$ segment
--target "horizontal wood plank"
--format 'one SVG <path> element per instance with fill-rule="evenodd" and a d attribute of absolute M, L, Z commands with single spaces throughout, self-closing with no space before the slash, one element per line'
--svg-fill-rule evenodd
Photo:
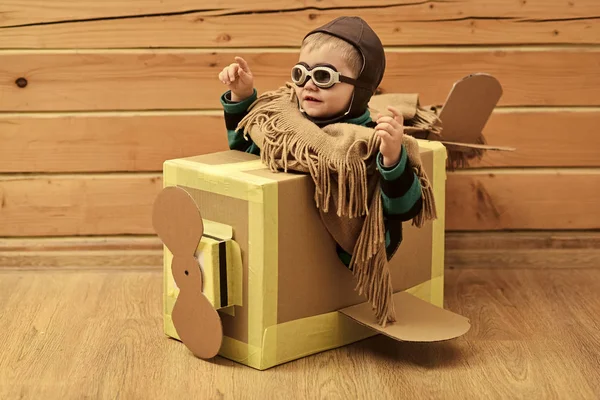
<path fill-rule="evenodd" d="M 22 237 L 27 236 L 110 235 L 121 234 L 153 234 L 150 217 L 153 202 L 162 185 L 160 174 L 112 174 L 108 175 L 38 176 L 0 176 L 0 236 Z M 596 206 L 600 193 L 600 169 L 586 171 L 557 169 L 553 170 L 490 173 L 482 171 L 449 173 L 447 186 L 446 229 L 451 230 L 508 230 L 531 229 L 553 230 L 566 229 L 600 229 L 600 209 Z"/>
<path fill-rule="evenodd" d="M 203 113 L 199 112 L 180 113 L 174 112 L 154 113 L 105 113 L 43 114 L 0 114 L 0 172 L 118 172 L 161 171 L 163 160 L 216 152 L 228 149 L 222 112 Z M 600 109 L 587 111 L 555 109 L 540 111 L 532 109 L 521 109 L 509 110 L 499 109 L 491 118 L 484 133 L 489 144 L 508 145 L 517 148 L 515 152 L 487 152 L 481 161 L 474 163 L 474 167 L 600 167 L 598 153 L 600 138 L 596 131 L 600 121 Z M 576 139 L 567 132 L 577 132 Z"/>
<path fill-rule="evenodd" d="M 501 0 L 480 1 L 472 0 L 457 2 L 445 1 L 403 2 L 358 0 L 353 2 L 311 0 L 306 2 L 283 0 L 271 3 L 265 1 L 249 4 L 242 1 L 212 1 L 201 5 L 187 0 L 176 2 L 143 1 L 129 2 L 110 2 L 107 6 L 82 2 L 55 1 L 51 3 L 13 1 L 4 2 L 0 12 L 0 48 L 93 48 L 152 47 L 252 47 L 297 46 L 307 32 L 340 15 L 360 15 L 372 26 L 386 45 L 499 44 L 598 43 L 600 28 L 596 21 L 598 14 L 594 0 L 544 2 L 540 0 L 507 3 Z"/>
<path fill-rule="evenodd" d="M 549 108 L 544 110 L 526 109 L 515 110 L 498 109 L 493 113 L 484 130 L 484 135 L 488 144 L 502 146 L 510 146 L 517 149 L 513 152 L 487 151 L 481 160 L 472 163 L 471 167 L 483 168 L 492 167 L 595 167 L 600 166 L 600 135 L 596 134 L 600 122 L 600 109 L 588 110 L 573 109 L 569 110 Z"/>
<path fill-rule="evenodd" d="M 522 231 L 500 232 L 495 231 L 471 232 L 445 231 L 445 250 L 450 251 L 461 251 L 484 250 L 495 251 L 511 249 L 520 250 L 571 250 L 594 249 L 600 251 L 600 232 L 594 231 Z M 0 237 L 0 252 L 26 252 L 105 251 L 151 251 L 162 250 L 162 245 L 159 238 L 155 235 L 141 236 L 67 237 L 50 237 L 16 238 Z"/>
<path fill-rule="evenodd" d="M 490 251 L 525 250 L 537 251 L 542 253 L 547 250 L 572 250 L 595 249 L 600 252 L 600 232 L 592 231 L 514 231 L 500 232 L 496 231 L 486 232 L 465 232 L 447 231 L 445 238 L 445 247 L 447 251 L 473 251 L 486 250 Z"/>
<path fill-rule="evenodd" d="M 305 9 L 315 11 L 335 9 L 345 9 L 363 14 L 373 10 L 384 15 L 386 10 L 401 9 L 403 18 L 407 20 L 413 19 L 426 20 L 455 18 L 459 16 L 470 17 L 489 17 L 538 20 L 586 18 L 597 14 L 597 3 L 593 0 L 579 0 L 575 2 L 535 0 L 523 2 L 508 2 L 501 0 L 464 0 L 460 2 L 442 1 L 415 2 L 386 0 L 256 0 L 249 2 L 242 0 L 203 0 L 201 8 L 195 0 L 172 0 L 168 2 L 161 0 L 105 1 L 101 3 L 93 1 L 47 0 L 4 0 L 0 6 L 0 27 L 80 20 L 135 17 L 157 14 L 168 16 L 172 14 L 193 13 L 215 16 L 225 16 L 232 13 L 241 14 L 289 11 Z"/>
<path fill-rule="evenodd" d="M 596 206 L 600 194 L 600 169 L 586 170 L 570 169 L 524 170 L 464 171 L 448 174 L 447 187 L 446 228 L 450 230 L 503 230 L 536 229 L 548 230 L 565 229 L 600 229 L 600 208 Z"/>
<path fill-rule="evenodd" d="M 456 232 L 448 231 L 445 237 L 445 266 L 450 269 L 577 269 L 600 268 L 600 233 L 580 231 L 564 232 L 556 231 L 508 232 Z M 147 236 L 70 237 L 0 238 L 0 269 L 46 269 L 50 268 L 71 269 L 150 269 L 159 270 L 162 266 L 162 244 L 156 235 Z"/>
<path fill-rule="evenodd" d="M 183 114 L 139 114 L 76 114 L 64 115 L 44 114 L 30 115 L 24 114 L 0 115 L 0 168 L 0 172 L 41 172 L 162 171 L 162 165 L 165 160 L 221 151 L 228 149 L 223 115 Z"/>
<path fill-rule="evenodd" d="M 256 87 L 260 91 L 278 88 L 289 79 L 289 69 L 298 59 L 297 51 L 255 52 L 246 50 L 239 53 L 196 51 L 138 51 L 116 52 L 107 51 L 55 52 L 0 52 L 0 111 L 124 110 L 211 109 L 221 108 L 219 99 L 226 88 L 218 79 L 218 73 L 239 54 L 246 58 L 256 78 Z M 545 106 L 600 105 L 600 99 L 595 88 L 600 87 L 600 49 L 540 49 L 526 50 L 512 49 L 446 50 L 389 51 L 386 74 L 381 86 L 382 92 L 397 92 L 420 93 L 422 104 L 443 104 L 455 81 L 473 72 L 487 72 L 498 78 L 504 88 L 504 94 L 499 104 L 504 106 L 537 105 Z"/>
<path fill-rule="evenodd" d="M 0 177 L 0 236 L 51 236 L 84 235 L 141 234 L 153 234 L 151 224 L 151 209 L 156 195 L 162 187 L 162 179 L 160 174 L 123 175 L 108 175 L 36 176 L 8 176 Z"/>
<path fill-rule="evenodd" d="M 598 268 L 600 265 L 600 251 L 596 249 L 589 249 L 567 250 L 563 249 L 555 250 L 546 250 L 542 252 L 538 250 L 517 250 L 508 248 L 501 251 L 497 250 L 449 251 L 446 252 L 445 264 L 446 268 L 467 269 L 551 269 L 557 270 L 564 269 L 585 269 Z"/>
<path fill-rule="evenodd" d="M 157 237 L 76 237 L 48 238 L 0 239 L 0 268 L 37 269 L 57 268 L 90 269 L 141 268 L 158 270 L 162 265 L 162 244 Z"/>
<path fill-rule="evenodd" d="M 600 232 L 565 231 L 529 232 L 515 232 L 446 232 L 445 262 L 446 268 L 482 269 L 488 268 L 515 269 L 573 269 L 600 268 Z"/>

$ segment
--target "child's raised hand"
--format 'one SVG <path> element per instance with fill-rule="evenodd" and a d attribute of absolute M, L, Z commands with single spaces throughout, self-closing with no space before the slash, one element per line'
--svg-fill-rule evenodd
<path fill-rule="evenodd" d="M 388 109 L 394 116 L 394 117 L 378 115 L 377 124 L 378 124 L 375 128 L 375 132 L 381 139 L 380 149 L 383 159 L 383 163 L 385 167 L 391 167 L 398 163 L 400 156 L 404 133 L 403 122 L 403 115 L 395 108 L 388 105 Z"/>
<path fill-rule="evenodd" d="M 223 84 L 227 85 L 232 95 L 230 100 L 237 102 L 241 101 L 249 97 L 253 94 L 254 86 L 254 81 L 252 73 L 246 61 L 241 57 L 235 57 L 236 62 L 231 64 L 223 69 L 219 74 L 219 79 Z"/>

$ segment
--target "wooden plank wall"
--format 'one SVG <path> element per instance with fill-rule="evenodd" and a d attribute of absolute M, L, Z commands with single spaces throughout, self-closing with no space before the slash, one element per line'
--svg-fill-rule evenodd
<path fill-rule="evenodd" d="M 39 0 L 3 0 L 0 4 L 0 265 L 20 268 L 42 266 L 155 266 L 160 264 L 160 248 L 150 226 L 150 207 L 161 185 L 162 160 L 226 149 L 224 126 L 218 98 L 224 89 L 216 74 L 239 53 L 251 64 L 259 91 L 275 88 L 287 78 L 290 65 L 296 60 L 301 39 L 306 32 L 339 15 L 361 15 L 377 31 L 387 49 L 388 65 L 382 91 L 420 92 L 422 104 L 442 104 L 453 82 L 469 73 L 481 71 L 496 75 L 506 91 L 485 132 L 489 144 L 516 146 L 517 153 L 491 153 L 471 168 L 450 173 L 447 184 L 447 265 L 477 267 L 514 265 L 557 268 L 598 263 L 599 257 L 591 249 L 598 246 L 600 182 L 600 70 L 600 6 L 597 0 L 429 0 L 425 1 L 385 0 L 175 0 L 95 1 Z"/>

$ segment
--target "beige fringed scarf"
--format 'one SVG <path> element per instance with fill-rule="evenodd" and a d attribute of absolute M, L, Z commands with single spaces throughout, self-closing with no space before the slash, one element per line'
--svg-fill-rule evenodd
<path fill-rule="evenodd" d="M 338 244 L 353 256 L 350 267 L 357 280 L 357 289 L 360 295 L 364 293 L 374 308 L 377 320 L 382 326 L 397 320 L 392 299 L 393 291 L 386 253 L 383 210 L 375 157 L 378 153 L 380 140 L 371 128 L 345 123 L 336 123 L 320 128 L 308 119 L 299 111 L 294 88 L 289 84 L 280 89 L 262 94 L 251 106 L 248 114 L 237 127 L 246 132 L 261 150 L 261 160 L 273 171 L 293 171 L 309 173 L 315 184 L 315 201 L 325 225 Z M 408 134 L 404 134 L 404 143 L 409 162 L 420 180 L 423 194 L 423 207 L 421 213 L 413 219 L 413 224 L 420 227 L 428 220 L 436 218 L 435 203 L 432 190 L 421 163 L 418 142 Z M 437 120 L 435 114 L 419 108 L 415 95 L 409 95 L 405 98 L 396 97 L 397 103 L 389 105 L 397 106 L 403 113 L 407 130 L 440 132 L 435 126 Z"/>

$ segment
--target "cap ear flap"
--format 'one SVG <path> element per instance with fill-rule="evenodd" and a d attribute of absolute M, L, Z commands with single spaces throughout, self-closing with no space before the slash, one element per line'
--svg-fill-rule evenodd
<path fill-rule="evenodd" d="M 183 189 L 175 186 L 163 189 L 159 194 L 154 202 L 152 219 L 154 230 L 170 252 L 177 256 L 188 255 L 193 255 L 203 234 L 203 223 L 199 209 L 192 197 Z"/>

